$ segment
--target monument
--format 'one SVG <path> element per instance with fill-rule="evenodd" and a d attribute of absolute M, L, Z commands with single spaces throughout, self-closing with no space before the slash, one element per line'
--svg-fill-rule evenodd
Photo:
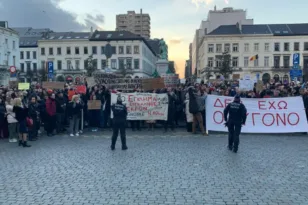
<path fill-rule="evenodd" d="M 168 54 L 168 47 L 163 38 L 159 42 L 159 52 L 158 56 L 159 58 L 157 62 L 156 63 L 156 69 L 159 74 L 159 75 L 166 74 L 166 71 L 167 73 L 169 67 Z"/>

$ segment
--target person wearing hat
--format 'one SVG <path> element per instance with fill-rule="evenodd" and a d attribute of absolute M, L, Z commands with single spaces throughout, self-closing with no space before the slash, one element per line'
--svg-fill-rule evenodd
<path fill-rule="evenodd" d="M 111 107 L 113 114 L 113 133 L 112 137 L 111 150 L 114 150 L 115 148 L 116 143 L 119 131 L 120 130 L 121 139 L 122 145 L 122 150 L 126 150 L 128 149 L 126 143 L 126 129 L 125 124 L 126 126 L 127 113 L 127 109 L 125 105 L 122 102 L 121 94 L 119 94 L 117 98 L 117 101 L 115 105 L 114 103 Z"/>
<path fill-rule="evenodd" d="M 242 125 L 245 125 L 247 114 L 247 110 L 245 106 L 241 102 L 240 96 L 236 95 L 233 102 L 227 105 L 227 106 L 224 110 L 224 118 L 226 122 L 225 124 L 228 128 L 229 135 L 228 140 L 228 149 L 234 152 L 235 154 L 238 150 L 239 140 L 239 136 L 241 132 L 241 129 Z"/>

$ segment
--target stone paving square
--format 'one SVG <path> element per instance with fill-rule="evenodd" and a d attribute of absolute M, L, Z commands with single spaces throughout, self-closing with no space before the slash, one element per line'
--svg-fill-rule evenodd
<path fill-rule="evenodd" d="M 160 129 L 153 132 L 142 131 L 138 132 L 128 131 L 128 151 L 121 151 L 119 140 L 115 152 L 109 149 L 111 132 L 85 133 L 79 137 L 57 136 L 49 138 L 44 136 L 38 141 L 32 143 L 32 148 L 21 148 L 15 143 L 0 141 L 0 205 L 7 205 L 106 205 L 161 205 L 165 204 L 176 205 L 308 205 L 308 135 L 287 136 L 271 135 L 241 135 L 239 151 L 236 155 L 226 149 L 227 137 L 223 134 L 218 134 L 207 137 L 187 133 L 183 130 L 165 134 Z"/>

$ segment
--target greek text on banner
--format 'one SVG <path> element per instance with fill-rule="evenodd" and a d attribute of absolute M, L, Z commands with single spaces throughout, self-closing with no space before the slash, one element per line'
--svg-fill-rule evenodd
<path fill-rule="evenodd" d="M 304 107 L 303 101 L 301 97 L 288 97 L 286 98 L 268 98 L 264 99 L 244 98 L 241 99 L 247 110 L 247 117 L 246 124 L 242 128 L 242 133 L 283 133 L 308 132 L 308 125 Z M 228 97 L 209 95 L 206 100 L 206 126 L 208 130 L 217 131 L 227 131 L 227 129 L 224 125 L 224 118 L 223 113 L 224 109 L 229 103 L 233 101 L 233 97 Z"/>
<path fill-rule="evenodd" d="M 168 116 L 168 98 L 167 94 L 142 93 L 121 93 L 122 102 L 126 105 L 128 113 L 127 120 L 167 120 Z M 116 103 L 117 99 L 119 93 L 116 94 L 112 93 L 111 98 L 111 105 L 115 103 Z M 113 115 L 110 116 L 113 118 Z"/>

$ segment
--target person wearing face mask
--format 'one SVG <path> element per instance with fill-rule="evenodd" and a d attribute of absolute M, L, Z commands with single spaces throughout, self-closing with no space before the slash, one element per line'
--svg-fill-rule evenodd
<path fill-rule="evenodd" d="M 78 95 L 74 95 L 73 97 L 72 95 L 72 99 L 70 103 L 68 103 L 67 110 L 67 115 L 70 121 L 70 137 L 79 136 L 79 124 L 81 117 L 81 111 L 83 107 L 80 101 L 80 99 Z"/>
<path fill-rule="evenodd" d="M 46 118 L 47 127 L 46 125 L 47 136 L 52 136 L 56 126 L 56 109 L 55 94 L 53 93 L 52 92 L 46 101 L 46 107 L 47 119 Z"/>

